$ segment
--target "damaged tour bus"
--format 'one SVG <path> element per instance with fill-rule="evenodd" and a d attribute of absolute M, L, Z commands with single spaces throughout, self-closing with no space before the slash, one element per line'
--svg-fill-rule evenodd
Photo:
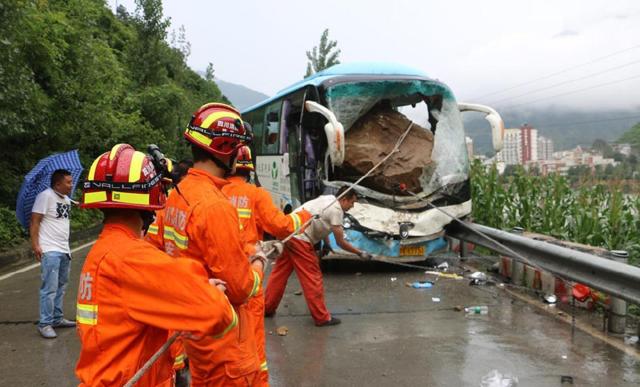
<path fill-rule="evenodd" d="M 426 200 L 454 216 L 463 218 L 471 212 L 469 161 L 461 115 L 461 110 L 482 112 L 491 125 L 494 149 L 501 149 L 504 128 L 500 116 L 492 109 L 484 106 L 457 103 L 451 90 L 444 84 L 428 77 L 424 73 L 403 66 L 377 63 L 358 63 L 333 66 L 285 89 L 277 95 L 243 111 L 243 118 L 252 125 L 254 133 L 253 147 L 257 179 L 260 185 L 269 190 L 276 204 L 286 212 L 322 194 L 335 192 L 340 186 L 355 182 L 390 152 L 402 134 L 409 131 L 398 151 L 355 188 L 361 198 L 344 218 L 345 236 L 354 246 L 388 259 L 407 261 L 423 260 L 433 253 L 447 248 L 443 228 L 453 220 L 442 212 L 428 206 Z M 348 255 L 333 245 L 337 255 Z"/>

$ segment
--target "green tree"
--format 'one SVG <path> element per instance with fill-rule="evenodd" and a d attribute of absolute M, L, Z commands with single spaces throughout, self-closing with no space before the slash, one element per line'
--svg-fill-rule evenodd
<path fill-rule="evenodd" d="M 337 41 L 333 40 L 329 40 L 329 30 L 325 29 L 321 36 L 320 42 L 319 46 L 314 46 L 312 50 L 305 52 L 308 60 L 305 78 L 315 73 L 323 70 L 336 64 L 340 64 L 339 57 L 341 50 L 337 48 Z"/>
<path fill-rule="evenodd" d="M 24 176 L 38 160 L 48 155 L 78 148 L 85 168 L 100 154 L 116 144 L 126 142 L 141 150 L 151 143 L 158 143 L 165 153 L 180 159 L 188 155 L 181 133 L 192 112 L 206 102 L 228 102 L 212 79 L 205 79 L 189 68 L 185 62 L 189 47 L 183 27 L 174 47 L 166 41 L 170 23 L 162 14 L 161 0 L 137 0 L 138 8 L 132 15 L 121 5 L 114 15 L 103 1 L 71 0 L 0 0 L 0 149 L 4 150 L 0 165 L 0 246 L 7 245 L 3 241 L 16 235 L 14 217 L 4 215 L 13 213 L 17 194 Z M 74 214 L 74 227 L 80 227 L 96 218 Z"/>
<path fill-rule="evenodd" d="M 215 71 L 211 62 L 209 62 L 207 68 L 206 67 L 205 78 L 206 80 L 211 82 L 214 80 L 215 76 Z"/>
<path fill-rule="evenodd" d="M 622 135 L 618 142 L 623 143 L 630 143 L 636 153 L 640 153 L 640 123 L 639 122 Z"/>

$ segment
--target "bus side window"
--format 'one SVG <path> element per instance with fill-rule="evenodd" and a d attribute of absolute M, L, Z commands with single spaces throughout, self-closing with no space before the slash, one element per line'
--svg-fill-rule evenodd
<path fill-rule="evenodd" d="M 252 126 L 253 132 L 253 137 L 252 144 L 253 142 L 254 151 L 258 154 L 262 154 L 264 149 L 262 140 L 264 135 L 264 119 L 265 109 L 263 108 L 256 111 L 250 113 L 246 115 L 243 119 L 247 120 Z"/>
<path fill-rule="evenodd" d="M 280 102 L 267 107 L 267 112 L 265 118 L 265 126 L 263 148 L 263 154 L 278 154 L 279 148 L 280 122 Z"/>

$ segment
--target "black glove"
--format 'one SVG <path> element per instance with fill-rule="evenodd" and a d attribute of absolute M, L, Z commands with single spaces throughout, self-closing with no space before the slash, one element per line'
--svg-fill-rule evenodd
<path fill-rule="evenodd" d="M 327 245 L 323 245 L 322 249 L 320 251 L 320 256 L 321 258 L 329 254 L 334 252 L 334 251 L 331 247 Z"/>

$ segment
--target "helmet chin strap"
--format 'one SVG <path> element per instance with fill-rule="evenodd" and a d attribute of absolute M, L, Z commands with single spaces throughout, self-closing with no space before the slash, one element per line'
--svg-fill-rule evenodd
<path fill-rule="evenodd" d="M 229 160 L 229 161 L 228 165 L 213 155 L 210 155 L 210 157 L 214 162 L 217 166 L 224 170 L 225 174 L 225 176 L 229 176 L 235 172 L 235 168 L 236 160 L 238 156 L 238 151 L 236 150 L 235 152 Z"/>
<path fill-rule="evenodd" d="M 154 211 L 150 211 L 140 210 L 139 213 L 142 219 L 143 223 L 142 231 L 145 236 L 148 230 L 148 229 L 155 219 L 155 213 Z"/>
<path fill-rule="evenodd" d="M 231 172 L 232 170 L 232 166 L 226 164 L 220 160 L 216 157 L 212 155 L 211 154 L 210 158 L 216 165 L 225 171 L 225 174 L 227 174 Z"/>

